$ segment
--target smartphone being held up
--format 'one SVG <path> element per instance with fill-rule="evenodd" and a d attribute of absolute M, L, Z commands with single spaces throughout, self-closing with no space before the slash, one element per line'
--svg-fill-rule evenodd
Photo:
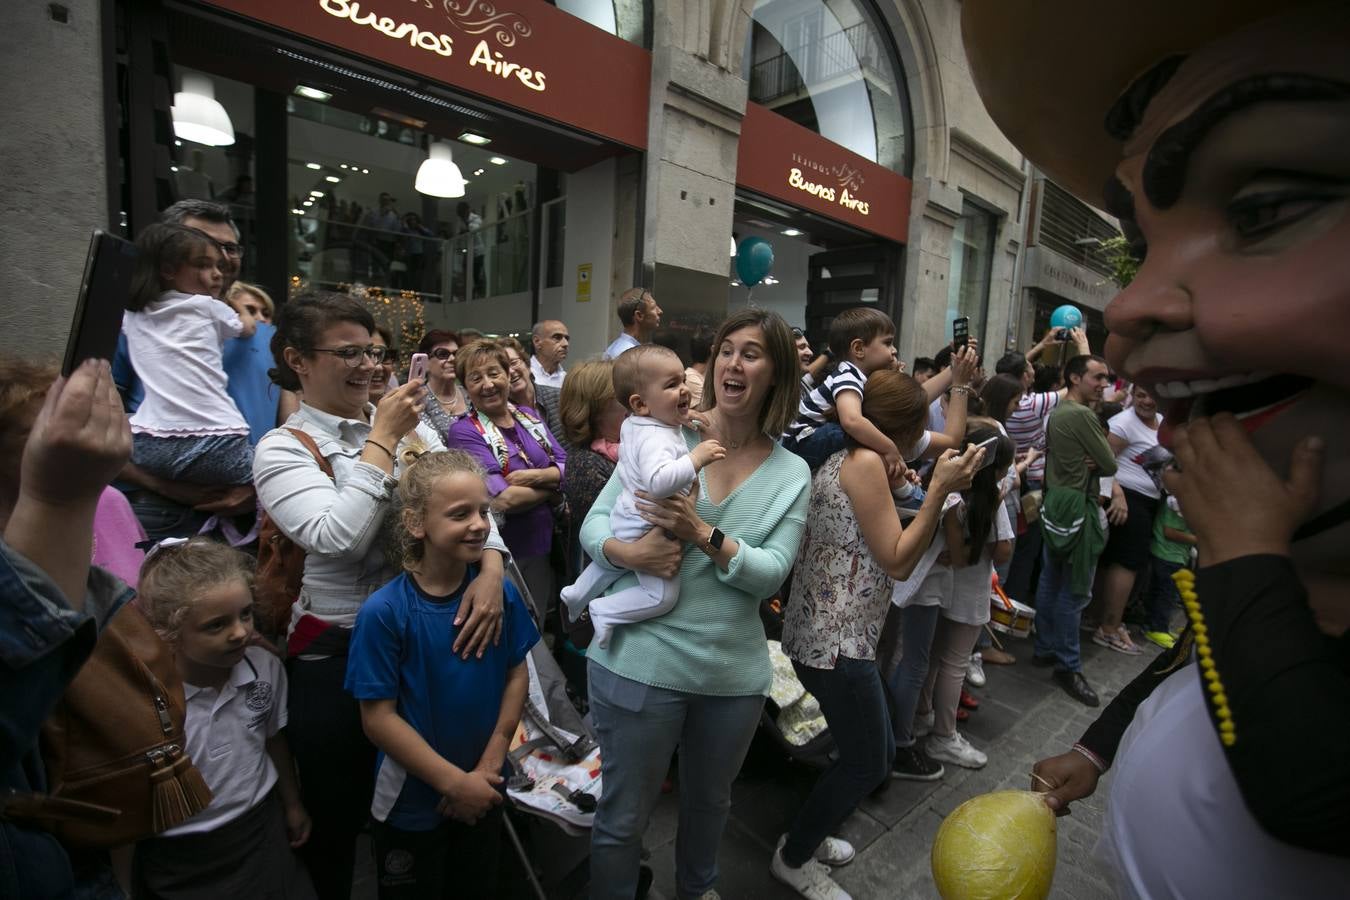
<path fill-rule="evenodd" d="M 416 353 L 412 355 L 408 372 L 408 380 L 421 379 L 425 384 L 428 366 L 428 355 L 424 353 Z"/>
<path fill-rule="evenodd" d="M 997 446 L 999 440 L 999 436 L 995 435 L 983 441 L 976 445 L 977 449 L 983 449 L 984 455 L 976 471 L 980 471 L 992 465 L 995 459 Z"/>
<path fill-rule="evenodd" d="M 61 371 L 67 377 L 86 359 L 103 359 L 111 362 L 115 354 L 138 252 L 134 244 L 96 228 L 92 234 Z"/>
<path fill-rule="evenodd" d="M 964 349 L 969 344 L 969 326 L 970 320 L 968 316 L 957 317 L 953 322 L 953 348 L 956 350 Z"/>

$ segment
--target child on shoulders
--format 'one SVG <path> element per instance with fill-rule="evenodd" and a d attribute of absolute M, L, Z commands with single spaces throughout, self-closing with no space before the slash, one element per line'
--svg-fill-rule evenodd
<path fill-rule="evenodd" d="M 179 225 L 153 224 L 142 231 L 135 242 L 139 251 L 123 326 L 131 359 L 145 390 L 145 398 L 130 419 L 133 436 L 132 464 L 160 478 L 206 485 L 251 484 L 252 454 L 247 423 L 227 391 L 228 380 L 223 367 L 223 348 L 225 339 L 253 335 L 257 323 L 250 315 L 247 325 L 229 303 L 220 299 L 222 251 L 205 233 Z"/>
<path fill-rule="evenodd" d="M 614 397 L 632 414 L 621 425 L 617 474 L 624 487 L 611 512 L 611 527 L 617 540 L 635 541 L 653 527 L 638 513 L 636 492 L 641 491 L 655 499 L 663 499 L 681 491 L 687 491 L 702 468 L 725 457 L 726 451 L 716 440 L 705 440 L 689 451 L 681 426 L 687 421 L 691 402 L 681 361 L 673 351 L 658 345 L 640 345 L 621 354 L 613 364 Z M 671 610 L 679 597 L 679 577 L 667 579 L 639 572 L 637 586 L 600 598 L 599 594 L 622 575 L 591 562 L 572 586 L 562 589 L 561 596 L 573 620 L 589 607 L 598 647 L 607 647 L 613 626 L 656 618 Z"/>
<path fill-rule="evenodd" d="M 287 677 L 278 657 L 250 643 L 253 633 L 252 559 L 229 546 L 199 537 L 163 541 L 147 556 L 140 573 L 138 603 L 162 638 L 173 645 L 186 700 L 185 751 L 214 795 L 209 806 L 183 823 L 136 845 L 133 896 L 188 900 L 203 897 L 266 897 L 281 900 L 309 900 L 316 897 L 308 876 L 293 850 L 307 842 L 312 823 L 301 801 L 292 757 L 283 731 L 287 722 Z"/>
<path fill-rule="evenodd" d="M 501 641 L 476 658 L 464 660 L 452 650 L 459 629 L 453 624 L 465 590 L 477 575 L 489 527 L 490 503 L 481 467 L 462 450 L 425 454 L 403 474 L 398 488 L 403 507 L 404 573 L 370 596 L 362 606 L 352 634 L 345 688 L 360 702 L 363 729 L 378 749 L 376 787 L 371 809 L 380 897 L 497 896 L 497 854 L 500 843 L 503 774 L 508 747 L 521 718 L 528 687 L 527 655 L 540 636 L 515 586 L 506 581 Z"/>

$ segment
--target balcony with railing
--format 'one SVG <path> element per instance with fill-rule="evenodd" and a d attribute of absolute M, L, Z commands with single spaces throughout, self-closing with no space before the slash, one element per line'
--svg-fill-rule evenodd
<path fill-rule="evenodd" d="M 882 51 L 872 29 L 865 23 L 859 23 L 825 36 L 818 41 L 806 43 L 751 65 L 749 94 L 752 101 L 770 106 L 783 97 L 794 96 L 807 87 L 821 85 L 836 79 L 857 79 L 866 69 L 882 70 Z"/>
<path fill-rule="evenodd" d="M 1120 235 L 1119 229 L 1085 204 L 1048 179 L 1040 181 L 1041 190 L 1038 220 L 1038 243 L 1069 260 L 1108 277 L 1115 271 L 1102 247 L 1102 242 Z"/>

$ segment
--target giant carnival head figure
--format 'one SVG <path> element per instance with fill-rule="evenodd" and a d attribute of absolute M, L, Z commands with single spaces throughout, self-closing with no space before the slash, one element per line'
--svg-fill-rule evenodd
<path fill-rule="evenodd" d="M 1111 365 L 1154 393 L 1171 424 L 1223 411 L 1237 415 L 1261 456 L 1278 472 L 1285 472 L 1294 443 L 1309 433 L 1325 437 L 1327 450 L 1319 505 L 1294 538 L 1294 559 L 1305 573 L 1336 580 L 1350 571 L 1350 366 L 1350 3 L 1288 0 L 1142 0 L 1124 4 L 1071 0 L 967 0 L 962 11 L 964 39 L 974 79 L 993 119 L 1033 163 L 1080 198 L 1117 215 L 1143 263 L 1136 277 L 1105 309 Z"/>

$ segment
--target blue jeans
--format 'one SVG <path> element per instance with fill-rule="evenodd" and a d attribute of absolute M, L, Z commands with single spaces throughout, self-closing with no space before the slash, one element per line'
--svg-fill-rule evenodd
<path fill-rule="evenodd" d="M 1171 576 L 1185 566 L 1167 561 L 1155 556 L 1150 556 L 1149 581 L 1146 586 L 1144 598 L 1149 621 L 1149 630 L 1157 632 L 1169 632 L 1171 628 L 1171 618 L 1174 611 L 1181 607 L 1181 599 L 1178 590 Z"/>
<path fill-rule="evenodd" d="M 730 808 L 731 787 L 745 757 L 759 721 L 764 702 L 763 696 L 704 696 L 650 686 L 625 678 L 592 661 L 588 663 L 589 696 L 594 729 L 601 748 L 603 790 L 593 822 L 591 849 L 591 900 L 631 900 L 636 895 L 643 835 L 676 747 L 680 748 L 679 820 L 676 844 L 676 885 L 679 898 L 696 898 L 714 887 L 717 877 L 717 851 Z"/>
<path fill-rule="evenodd" d="M 125 493 L 137 518 L 149 539 L 156 542 L 171 537 L 191 537 L 198 534 L 210 515 L 176 503 L 156 493 L 146 490 L 133 490 Z"/>
<path fill-rule="evenodd" d="M 895 742 L 891 733 L 885 692 L 876 661 L 839 657 L 833 670 L 815 669 L 793 661 L 793 667 L 801 683 L 818 701 L 838 750 L 838 760 L 819 778 L 794 820 L 781 853 L 788 866 L 799 867 L 810 859 L 823 840 L 834 833 L 865 797 L 888 777 L 895 755 Z"/>
<path fill-rule="evenodd" d="M 889 684 L 890 690 L 891 716 L 895 746 L 905 748 L 914 745 L 913 724 L 920 696 L 928 674 L 931 649 L 940 613 L 940 605 L 905 607 L 901 613 L 901 660 L 892 673 Z"/>
<path fill-rule="evenodd" d="M 1082 613 L 1090 601 L 1090 595 L 1076 595 L 1072 593 L 1072 575 L 1070 562 L 1053 558 L 1048 549 L 1044 549 L 1039 584 L 1037 588 L 1034 651 L 1037 656 L 1054 658 L 1056 671 L 1081 672 L 1079 627 Z"/>
<path fill-rule="evenodd" d="M 829 422 L 816 428 L 805 438 L 799 441 L 791 438 L 784 440 L 783 446 L 805 459 L 812 473 L 830 456 L 846 447 L 846 436 L 841 426 L 836 422 Z"/>

